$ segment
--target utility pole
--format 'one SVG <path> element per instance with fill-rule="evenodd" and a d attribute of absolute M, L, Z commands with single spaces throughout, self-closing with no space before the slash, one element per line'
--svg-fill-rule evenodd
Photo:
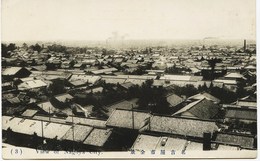
<path fill-rule="evenodd" d="M 43 121 L 41 119 L 41 123 L 42 135 L 43 140 L 44 140 L 44 134 L 43 125 Z M 44 143 L 45 142 L 43 142 L 43 143 Z"/>
<path fill-rule="evenodd" d="M 51 121 L 51 117 L 50 119 L 51 116 L 50 111 L 50 105 L 49 107 L 49 121 Z"/>
<path fill-rule="evenodd" d="M 73 114 L 72 116 L 72 135 L 73 139 L 72 137 L 73 141 L 73 153 L 74 151 L 74 141 L 75 143 L 74 134 L 74 125 Z"/>
<path fill-rule="evenodd" d="M 133 130 L 134 128 L 134 116 L 133 103 L 132 105 L 132 120 Z"/>
<path fill-rule="evenodd" d="M 150 132 L 151 128 L 151 113 L 150 111 L 149 118 L 149 122 L 147 123 L 149 123 L 148 127 Z"/>
<path fill-rule="evenodd" d="M 42 127 L 41 125 L 42 129 L 42 140 L 43 138 L 43 121 L 41 119 L 41 123 Z"/>

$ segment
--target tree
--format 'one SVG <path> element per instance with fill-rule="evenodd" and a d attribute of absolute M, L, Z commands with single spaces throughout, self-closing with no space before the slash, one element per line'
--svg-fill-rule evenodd
<path fill-rule="evenodd" d="M 173 66 L 168 68 L 166 68 L 165 73 L 174 74 L 183 74 L 183 72 L 190 72 L 192 71 L 188 68 L 180 68 L 176 67 L 176 65 Z"/>
<path fill-rule="evenodd" d="M 16 44 L 12 43 L 10 43 L 7 48 L 9 52 L 10 51 L 15 51 L 13 50 L 17 49 Z"/>
<path fill-rule="evenodd" d="M 198 89 L 196 88 L 192 85 L 188 85 L 190 84 L 187 85 L 183 87 L 178 86 L 174 86 L 174 89 L 173 90 L 175 94 L 180 95 L 186 95 L 184 96 L 189 97 L 198 93 L 199 93 Z"/>
<path fill-rule="evenodd" d="M 49 51 L 59 52 L 66 53 L 67 51 L 67 47 L 65 46 L 54 44 L 52 45 L 47 47 Z"/>
<path fill-rule="evenodd" d="M 207 91 L 208 89 L 208 88 L 205 82 L 204 83 L 202 86 L 200 84 L 198 87 L 199 92 Z"/>
<path fill-rule="evenodd" d="M 10 54 L 8 54 L 8 50 L 7 45 L 2 43 L 1 46 L 1 51 L 2 57 L 10 57 Z"/>
<path fill-rule="evenodd" d="M 102 54 L 105 55 L 107 54 L 107 50 L 106 49 L 102 49 Z"/>
<path fill-rule="evenodd" d="M 26 50 L 28 50 L 28 45 L 25 43 L 24 42 L 22 48 Z"/>
<path fill-rule="evenodd" d="M 1 46 L 1 48 L 2 52 L 1 50 L 2 57 L 10 57 L 10 52 L 14 51 L 17 47 L 16 46 L 14 43 L 11 43 L 8 45 L 2 43 Z"/>
<path fill-rule="evenodd" d="M 39 53 L 42 49 L 42 48 L 37 42 L 35 45 L 31 45 L 30 48 L 33 50 L 38 52 Z"/>
<path fill-rule="evenodd" d="M 146 73 L 145 69 L 143 67 L 139 66 L 138 66 L 136 70 L 129 74 L 138 75 L 142 75 Z"/>
<path fill-rule="evenodd" d="M 61 94 L 65 92 L 65 85 L 64 80 L 58 79 L 56 81 L 55 79 L 51 85 L 50 83 L 49 90 L 52 95 L 54 95 Z"/>
<path fill-rule="evenodd" d="M 32 66 L 38 65 L 37 64 L 37 63 L 35 59 L 32 59 Z"/>
<path fill-rule="evenodd" d="M 148 80 L 141 86 L 140 91 L 138 104 L 140 109 L 144 110 L 148 110 L 154 113 L 168 114 L 169 112 L 169 108 L 168 103 L 166 99 L 166 90 L 163 88 L 152 88 L 153 80 Z"/>
<path fill-rule="evenodd" d="M 221 62 L 221 59 L 213 58 L 215 59 L 211 59 L 207 60 L 209 65 L 211 68 L 211 80 L 214 80 L 215 78 L 215 73 L 214 75 L 215 71 L 215 68 L 216 64 Z"/>

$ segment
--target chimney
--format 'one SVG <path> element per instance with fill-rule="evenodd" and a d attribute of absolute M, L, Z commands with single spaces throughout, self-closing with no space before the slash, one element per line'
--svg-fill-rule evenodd
<path fill-rule="evenodd" d="M 244 40 L 244 53 L 246 50 L 246 40 Z"/>
<path fill-rule="evenodd" d="M 206 150 L 211 150 L 211 133 L 209 132 L 204 132 L 203 135 L 203 150 L 208 151 Z"/>

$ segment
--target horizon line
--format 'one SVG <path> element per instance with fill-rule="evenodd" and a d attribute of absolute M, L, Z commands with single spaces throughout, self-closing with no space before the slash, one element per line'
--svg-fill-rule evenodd
<path fill-rule="evenodd" d="M 212 37 L 207 37 L 203 38 L 172 38 L 174 39 L 166 38 L 155 38 L 147 39 L 149 38 L 137 39 L 128 39 L 110 40 L 111 41 L 118 41 L 116 42 L 125 41 L 172 41 L 189 40 L 199 40 L 203 41 L 212 40 L 243 40 L 256 41 L 256 38 L 230 38 Z M 52 39 L 48 40 L 1 40 L 1 43 L 8 42 L 57 42 L 71 42 L 75 41 L 76 42 L 80 41 L 85 42 L 83 41 L 98 42 L 105 42 L 109 40 L 105 39 L 87 39 L 83 40 L 77 39 Z"/>

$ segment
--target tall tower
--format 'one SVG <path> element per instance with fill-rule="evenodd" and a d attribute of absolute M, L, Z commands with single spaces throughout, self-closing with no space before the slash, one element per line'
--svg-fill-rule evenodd
<path fill-rule="evenodd" d="M 244 40 L 244 53 L 246 50 L 246 40 Z"/>

